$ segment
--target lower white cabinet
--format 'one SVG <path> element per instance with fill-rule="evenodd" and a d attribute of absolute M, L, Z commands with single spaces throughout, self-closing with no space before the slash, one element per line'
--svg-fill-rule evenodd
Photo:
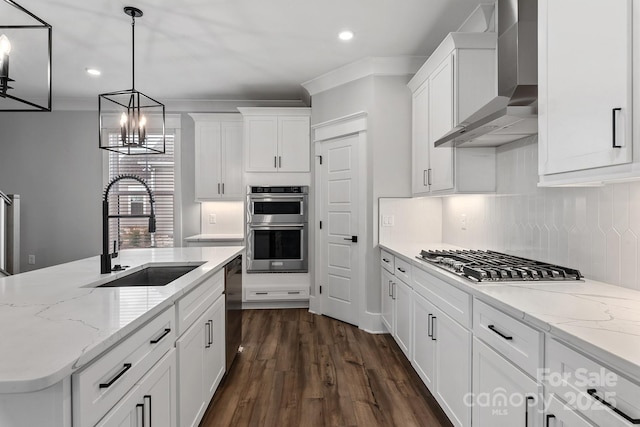
<path fill-rule="evenodd" d="M 517 427 L 540 426 L 542 422 L 542 417 L 539 409 L 541 393 L 541 387 L 531 378 L 477 338 L 473 338 L 473 394 L 468 398 L 468 403 L 473 403 L 473 425 L 479 427 Z"/>
<path fill-rule="evenodd" d="M 575 411 L 567 405 L 559 400 L 555 395 L 551 394 L 546 401 L 545 427 L 595 427 L 595 425 L 585 419 L 576 411 Z"/>
<path fill-rule="evenodd" d="M 224 308 L 224 296 L 220 296 L 191 326 L 176 342 L 178 356 L 178 401 L 179 427 L 197 426 L 201 419 L 224 373 L 225 365 L 224 319 L 225 313 Z"/>
<path fill-rule="evenodd" d="M 465 404 L 465 397 L 471 392 L 471 332 L 445 314 L 429 301 L 417 293 L 413 291 L 413 324 L 414 322 L 412 364 L 453 424 L 457 426 L 471 426 L 471 407 Z"/>
<path fill-rule="evenodd" d="M 382 293 L 381 295 L 382 299 L 381 304 L 381 319 L 388 332 L 393 335 L 395 331 L 394 324 L 394 319 L 393 288 L 394 276 L 384 268 L 381 268 L 381 289 Z"/>
<path fill-rule="evenodd" d="M 406 357 L 410 358 L 411 352 L 411 338 L 412 328 L 411 309 L 412 289 L 405 283 L 401 280 L 396 279 L 394 282 L 395 314 L 395 332 L 394 336 L 397 343 L 404 353 Z"/>
<path fill-rule="evenodd" d="M 105 416 L 96 426 L 101 427 L 176 427 L 177 418 L 176 411 L 176 355 L 175 349 L 171 349 L 118 403 Z"/>

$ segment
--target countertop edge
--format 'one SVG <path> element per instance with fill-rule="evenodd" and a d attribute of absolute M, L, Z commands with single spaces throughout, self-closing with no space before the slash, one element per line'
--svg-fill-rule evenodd
<path fill-rule="evenodd" d="M 234 253 L 218 263 L 208 271 L 194 279 L 190 284 L 180 289 L 166 299 L 113 334 L 102 340 L 65 365 L 48 375 L 40 376 L 36 378 L 21 380 L 0 380 L 0 394 L 28 393 L 37 392 L 48 388 L 58 383 L 67 377 L 89 365 L 99 357 L 171 306 L 179 299 L 216 273 L 234 258 L 244 252 L 244 246 L 232 246 Z M 211 261 L 202 260 L 205 266 Z"/>

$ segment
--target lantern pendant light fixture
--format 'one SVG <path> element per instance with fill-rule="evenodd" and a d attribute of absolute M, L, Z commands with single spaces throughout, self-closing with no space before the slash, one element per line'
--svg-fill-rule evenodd
<path fill-rule="evenodd" d="M 128 6 L 124 8 L 125 14 L 132 18 L 132 82 L 131 89 L 107 93 L 99 95 L 99 148 L 129 155 L 154 154 L 163 154 L 165 150 L 165 106 L 161 103 L 135 89 L 135 19 L 142 16 L 143 12 L 137 8 Z M 154 130 L 153 137 L 148 136 L 150 128 Z M 119 131 L 115 131 L 119 126 Z"/>
<path fill-rule="evenodd" d="M 8 38 L 5 34 L 0 34 L 0 97 L 6 97 L 8 89 L 13 89 L 8 86 L 9 82 L 14 80 L 9 78 L 9 54 L 11 50 L 11 44 Z"/>

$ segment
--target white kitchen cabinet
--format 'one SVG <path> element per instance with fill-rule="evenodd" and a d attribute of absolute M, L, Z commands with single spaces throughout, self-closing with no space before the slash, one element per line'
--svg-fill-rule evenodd
<path fill-rule="evenodd" d="M 383 268 L 381 268 L 381 288 L 382 292 L 381 297 L 382 297 L 381 306 L 381 319 L 388 332 L 393 336 L 395 332 L 394 323 L 394 310 L 395 306 L 393 302 L 394 282 L 394 277 L 390 272 Z"/>
<path fill-rule="evenodd" d="M 231 200 L 241 200 L 244 196 L 242 165 L 242 116 L 238 114 L 191 114 L 195 122 L 195 174 L 195 192 L 196 200 L 201 201 L 226 199 Z"/>
<path fill-rule="evenodd" d="M 542 425 L 542 415 L 539 409 L 542 388 L 536 382 L 498 353 L 478 339 L 473 338 L 473 425 L 480 427 L 517 427 L 538 426 Z"/>
<path fill-rule="evenodd" d="M 432 328 L 431 319 L 436 311 L 435 306 L 422 296 L 414 292 L 413 296 L 412 311 L 414 327 L 413 330 L 413 355 L 411 359 L 412 365 L 429 390 L 434 390 L 435 378 L 435 341 L 432 337 Z"/>
<path fill-rule="evenodd" d="M 411 354 L 412 340 L 412 324 L 411 307 L 412 291 L 411 287 L 396 277 L 394 291 L 394 303 L 395 307 L 394 311 L 395 337 L 397 343 L 406 356 L 410 358 Z"/>
<path fill-rule="evenodd" d="M 309 172 L 310 168 L 310 108 L 239 108 L 244 118 L 244 132 L 245 172 Z"/>
<path fill-rule="evenodd" d="M 555 395 L 551 394 L 545 401 L 546 405 L 544 418 L 545 422 L 544 427 L 594 427 L 596 425 L 583 418 L 580 414 L 558 399 Z"/>
<path fill-rule="evenodd" d="M 632 46 L 633 30 L 632 26 L 633 16 L 632 0 L 615 0 L 602 7 L 602 3 L 594 0 L 539 0 L 539 12 L 539 172 L 541 185 L 582 184 L 640 176 L 640 168 L 633 164 L 633 102 L 634 86 Z M 578 9 L 580 19 L 575 18 Z"/>
<path fill-rule="evenodd" d="M 178 406 L 179 426 L 189 427 L 198 425 L 224 373 L 225 366 L 224 317 L 224 296 L 220 296 L 191 326 L 176 342 L 179 375 L 178 382 Z"/>
<path fill-rule="evenodd" d="M 495 66 L 496 37 L 494 33 L 450 33 L 408 84 L 413 93 L 412 130 L 412 190 L 414 195 L 439 195 L 457 193 L 482 193 L 495 191 L 495 149 L 490 147 L 460 148 L 440 146 L 435 148 L 434 142 L 454 128 L 496 95 Z"/>
<path fill-rule="evenodd" d="M 118 403 L 96 426 L 101 427 L 176 427 L 176 365 L 175 350 L 171 349 Z"/>

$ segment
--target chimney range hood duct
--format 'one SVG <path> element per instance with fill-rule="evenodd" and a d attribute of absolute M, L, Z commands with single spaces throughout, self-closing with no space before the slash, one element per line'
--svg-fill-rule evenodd
<path fill-rule="evenodd" d="M 498 43 L 497 49 L 498 71 L 498 95 L 466 119 L 461 120 L 461 124 L 435 142 L 435 146 L 484 147 L 499 146 L 537 133 L 537 0 L 497 0 L 497 11 Z"/>

